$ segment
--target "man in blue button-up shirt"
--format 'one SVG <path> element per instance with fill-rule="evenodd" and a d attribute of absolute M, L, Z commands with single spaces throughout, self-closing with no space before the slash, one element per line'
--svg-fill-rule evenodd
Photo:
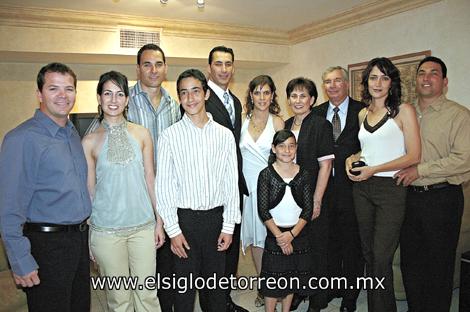
<path fill-rule="evenodd" d="M 0 154 L 0 228 L 16 284 L 25 287 L 30 311 L 88 311 L 90 307 L 88 244 L 88 228 L 85 222 L 91 211 L 91 204 L 86 184 L 87 166 L 78 134 L 67 116 L 75 104 L 76 89 L 76 76 L 70 68 L 61 63 L 51 63 L 41 69 L 37 78 L 37 95 L 41 106 L 32 117 L 5 135 Z"/>

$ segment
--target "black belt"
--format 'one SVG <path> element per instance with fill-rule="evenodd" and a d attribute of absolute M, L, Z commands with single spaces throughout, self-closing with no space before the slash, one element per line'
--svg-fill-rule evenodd
<path fill-rule="evenodd" d="M 433 185 L 415 186 L 412 185 L 408 187 L 415 192 L 425 192 L 433 190 L 445 188 L 451 185 L 447 182 L 441 182 L 443 183 L 431 184 Z"/>
<path fill-rule="evenodd" d="M 86 220 L 78 224 L 63 225 L 59 224 L 41 223 L 25 223 L 23 229 L 24 232 L 42 232 L 46 233 L 65 232 L 83 232 L 88 229 L 88 225 Z"/>

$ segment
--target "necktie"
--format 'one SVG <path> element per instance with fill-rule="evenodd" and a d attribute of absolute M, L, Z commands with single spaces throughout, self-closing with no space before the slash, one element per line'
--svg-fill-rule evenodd
<path fill-rule="evenodd" d="M 340 108 L 336 107 L 333 110 L 334 114 L 332 119 L 333 133 L 334 141 L 336 141 L 340 135 L 341 133 L 341 123 L 340 118 L 338 113 L 339 109 Z"/>
<path fill-rule="evenodd" d="M 223 96 L 224 100 L 224 103 L 223 103 L 230 117 L 230 119 L 233 126 L 234 124 L 234 120 L 235 118 L 232 106 L 230 104 L 229 100 L 229 96 L 228 92 L 224 92 Z"/>

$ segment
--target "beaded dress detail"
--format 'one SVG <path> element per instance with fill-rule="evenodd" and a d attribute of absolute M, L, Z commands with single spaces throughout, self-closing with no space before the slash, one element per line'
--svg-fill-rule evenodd
<path fill-rule="evenodd" d="M 135 159 L 135 154 L 132 146 L 129 140 L 127 133 L 127 122 L 125 119 L 122 123 L 115 125 L 110 125 L 105 119 L 101 122 L 103 126 L 108 133 L 108 141 L 107 160 L 112 163 L 126 164 L 130 162 Z"/>

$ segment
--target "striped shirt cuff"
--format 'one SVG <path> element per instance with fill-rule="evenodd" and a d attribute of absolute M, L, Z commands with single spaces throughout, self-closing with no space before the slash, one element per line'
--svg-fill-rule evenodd
<path fill-rule="evenodd" d="M 229 223 L 223 222 L 223 224 L 221 232 L 225 233 L 226 234 L 233 234 L 235 226 L 235 224 L 233 223 Z"/>
<path fill-rule="evenodd" d="M 182 233 L 182 232 L 179 226 L 179 223 L 174 223 L 176 224 L 166 227 L 165 226 L 165 230 L 170 238 L 173 238 Z"/>
<path fill-rule="evenodd" d="M 335 158 L 334 154 L 329 154 L 331 155 L 328 155 L 317 158 L 318 163 L 319 162 L 330 159 L 334 159 Z"/>

